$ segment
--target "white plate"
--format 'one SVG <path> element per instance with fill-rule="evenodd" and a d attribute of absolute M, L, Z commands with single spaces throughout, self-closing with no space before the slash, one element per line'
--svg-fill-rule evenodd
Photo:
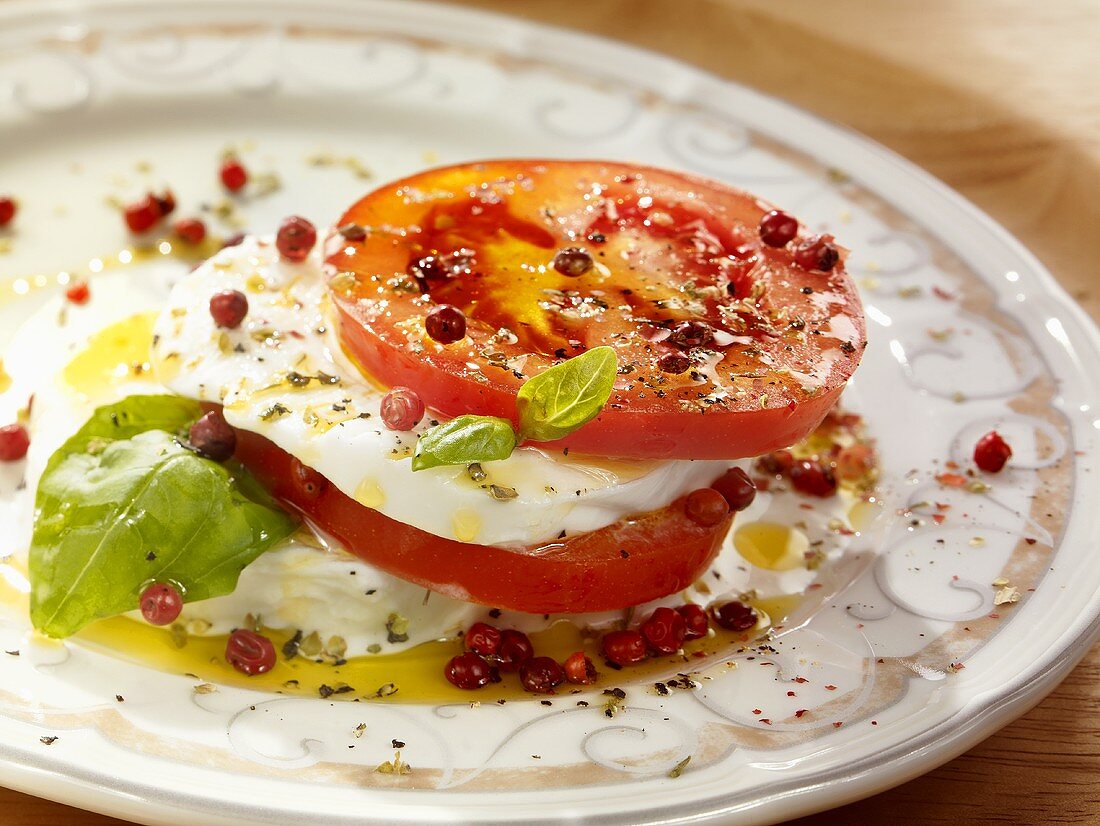
<path fill-rule="evenodd" d="M 627 684 L 627 709 L 612 720 L 568 700 L 446 707 L 279 698 L 231 688 L 196 697 L 189 679 L 152 671 L 74 645 L 48 650 L 24 640 L 24 620 L 0 625 L 0 647 L 25 653 L 0 659 L 0 781 L 16 788 L 121 816 L 164 823 L 492 821 L 675 822 L 710 818 L 759 822 L 826 808 L 895 785 L 961 753 L 1033 704 L 1060 680 L 1098 635 L 1100 567 L 1093 563 L 1097 525 L 1098 332 L 1040 265 L 998 226 L 934 180 L 874 144 L 782 104 L 670 60 L 605 41 L 452 8 L 406 2 L 99 1 L 0 5 L 0 182 L 25 200 L 12 250 L 0 259 L 8 290 L 26 295 L 3 309 L 4 330 L 52 291 L 58 271 L 84 272 L 91 260 L 125 244 L 116 213 L 102 204 L 104 195 L 146 159 L 188 205 L 216 197 L 213 162 L 226 143 L 253 141 L 250 163 L 279 171 L 283 190 L 245 207 L 249 225 L 262 230 L 293 210 L 326 222 L 370 185 L 343 167 L 313 167 L 304 158 L 320 150 L 359 155 L 382 180 L 434 163 L 507 155 L 624 158 L 708 174 L 754 190 L 835 235 L 854 251 L 850 267 L 864 288 L 872 342 L 849 399 L 867 414 L 884 458 L 883 494 L 891 512 L 926 500 L 954 504 L 941 526 L 924 511 L 887 520 L 882 537 L 858 537 L 825 579 L 840 590 L 755 659 L 668 699 Z M 943 489 L 932 478 L 952 456 L 964 465 L 975 437 L 995 425 L 1011 436 L 1017 456 L 987 494 Z M 413 774 L 387 777 L 372 770 L 391 755 L 390 738 L 404 739 Z M 1021 590 L 1020 603 L 992 606 L 999 576 Z M 179 265 L 167 259 L 144 268 L 150 278 L 172 277 Z M 362 720 L 369 732 L 352 751 L 351 730 Z M 689 754 L 693 761 L 675 780 L 667 771 Z"/>

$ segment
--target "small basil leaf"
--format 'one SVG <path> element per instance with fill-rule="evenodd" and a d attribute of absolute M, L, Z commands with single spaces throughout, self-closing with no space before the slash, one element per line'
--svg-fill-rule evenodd
<path fill-rule="evenodd" d="M 31 617 L 35 628 L 52 637 L 67 637 L 94 620 L 137 609 L 142 585 L 153 580 L 180 583 L 189 602 L 232 592 L 242 568 L 295 529 L 297 521 L 277 506 L 242 467 L 223 465 L 201 457 L 181 445 L 176 436 L 203 413 L 195 402 L 171 396 L 135 396 L 99 409 L 49 460 L 36 493 L 35 523 L 30 551 Z"/>
<path fill-rule="evenodd" d="M 522 386 L 516 398 L 521 438 L 537 441 L 552 441 L 568 435 L 596 417 L 603 408 L 611 394 L 617 373 L 618 363 L 614 350 L 606 346 L 600 346 L 552 367 L 526 381 Z"/>
<path fill-rule="evenodd" d="M 424 431 L 418 439 L 416 453 L 412 461 L 412 470 L 416 471 L 443 465 L 466 465 L 471 463 L 505 459 L 512 453 L 516 443 L 516 436 L 509 421 L 501 418 L 471 415 L 463 415 Z"/>

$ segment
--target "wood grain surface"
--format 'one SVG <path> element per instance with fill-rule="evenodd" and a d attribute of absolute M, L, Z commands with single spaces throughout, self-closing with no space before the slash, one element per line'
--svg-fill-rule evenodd
<path fill-rule="evenodd" d="M 853 127 L 908 157 L 977 203 L 1028 245 L 1096 319 L 1100 318 L 1100 277 L 1095 247 L 1100 241 L 1100 4 L 1087 0 L 966 0 L 620 0 L 452 0 L 457 4 L 504 12 L 627 41 L 675 56 Z M 801 826 L 860 823 L 1100 823 L 1100 651 L 1097 647 L 1053 694 L 1024 716 L 965 755 L 922 777 L 870 799 L 796 822 Z M 0 789 L 0 823 L 22 826 L 106 826 L 117 821 Z"/>

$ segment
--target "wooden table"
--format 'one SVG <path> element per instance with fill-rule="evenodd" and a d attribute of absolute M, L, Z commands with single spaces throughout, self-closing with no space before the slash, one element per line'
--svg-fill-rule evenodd
<path fill-rule="evenodd" d="M 464 4 L 599 33 L 676 56 L 856 128 L 915 161 L 977 203 L 1024 241 L 1096 319 L 1100 314 L 1100 104 L 1100 5 L 1084 0 L 1037 3 L 1027 0 L 894 0 L 890 3 L 858 0 L 467 0 Z M 1100 651 L 1097 647 L 1052 695 L 1028 714 L 965 755 L 919 779 L 865 801 L 797 822 L 801 825 L 874 822 L 969 823 L 1100 822 Z M 103 826 L 120 822 L 0 789 L 0 823 L 51 826 Z"/>

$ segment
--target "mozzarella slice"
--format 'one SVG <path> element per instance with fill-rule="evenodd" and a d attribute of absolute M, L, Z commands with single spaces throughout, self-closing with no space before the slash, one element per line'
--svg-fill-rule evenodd
<path fill-rule="evenodd" d="M 263 435 L 365 506 L 434 535 L 469 543 L 529 545 L 604 527 L 628 515 L 659 508 L 691 490 L 708 485 L 730 466 L 724 461 L 619 461 L 569 456 L 532 447 L 519 448 L 506 460 L 483 463 L 485 478 L 473 478 L 465 466 L 434 468 L 413 473 L 411 463 L 417 436 L 434 421 L 431 412 L 412 433 L 388 431 L 378 412 L 385 389 L 374 385 L 344 356 L 336 336 L 318 251 L 300 265 L 281 260 L 270 239 L 250 237 L 237 246 L 224 249 L 177 284 L 154 327 L 153 365 L 157 380 L 180 395 L 224 404 L 225 418 L 236 427 Z M 208 309 L 211 295 L 231 288 L 247 294 L 250 312 L 237 330 L 217 328 Z"/>

